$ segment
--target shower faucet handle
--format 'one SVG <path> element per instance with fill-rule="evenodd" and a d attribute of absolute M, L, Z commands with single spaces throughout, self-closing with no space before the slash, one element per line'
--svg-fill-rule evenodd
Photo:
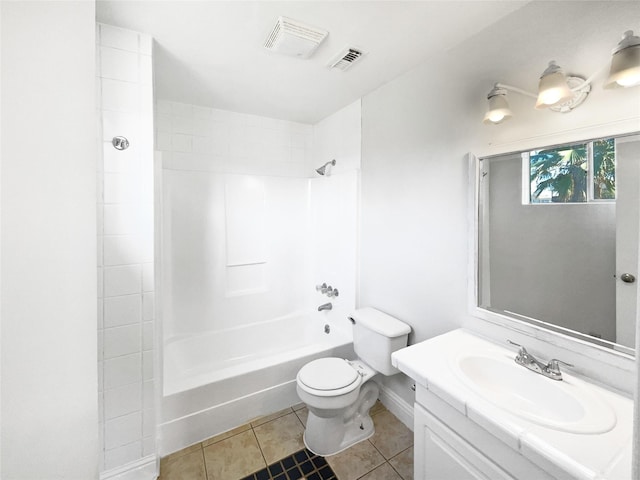
<path fill-rule="evenodd" d="M 333 287 L 329 285 L 328 287 L 326 283 L 322 283 L 321 285 L 316 285 L 316 291 L 317 291 L 328 296 L 329 297 L 337 297 L 339 294 L 338 289 L 334 289 Z"/>

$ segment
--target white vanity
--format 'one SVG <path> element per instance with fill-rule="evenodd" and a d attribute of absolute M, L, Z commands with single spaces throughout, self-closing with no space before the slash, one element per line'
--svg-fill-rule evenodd
<path fill-rule="evenodd" d="M 515 363 L 516 347 L 496 345 L 464 330 L 455 330 L 396 352 L 392 356 L 393 365 L 416 381 L 416 401 L 414 409 L 415 459 L 415 480 L 517 479 L 522 480 L 579 479 L 600 480 L 631 480 L 632 400 L 572 375 L 567 367 L 562 370 L 563 381 L 553 380 Z"/>

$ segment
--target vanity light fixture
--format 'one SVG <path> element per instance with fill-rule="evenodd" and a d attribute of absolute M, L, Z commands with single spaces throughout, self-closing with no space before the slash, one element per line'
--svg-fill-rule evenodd
<path fill-rule="evenodd" d="M 538 94 L 535 108 L 540 109 L 565 103 L 574 98 L 574 94 L 569 87 L 567 80 L 561 68 L 557 65 L 555 61 L 551 61 L 548 66 L 542 74 L 539 81 Z"/>
<path fill-rule="evenodd" d="M 621 40 L 612 52 L 612 58 L 609 76 L 605 84 L 605 88 L 628 87 L 640 85 L 640 36 L 633 36 L 633 31 L 626 31 Z"/>
<path fill-rule="evenodd" d="M 507 89 L 500 86 L 500 84 L 496 84 L 487 96 L 489 103 L 489 109 L 485 115 L 483 122 L 489 124 L 489 123 L 498 124 L 511 118 L 512 114 L 507 101 Z"/>
<path fill-rule="evenodd" d="M 540 109 L 548 108 L 553 111 L 563 113 L 569 112 L 584 102 L 591 89 L 592 80 L 602 71 L 600 69 L 587 79 L 575 76 L 567 77 L 555 61 L 551 61 L 541 76 L 537 95 L 518 88 L 500 83 L 496 83 L 488 95 L 489 109 L 485 115 L 483 122 L 487 124 L 498 124 L 511 118 L 512 114 L 507 101 L 507 91 L 512 91 L 536 99 L 535 108 Z M 605 88 L 628 87 L 640 85 L 640 37 L 634 36 L 632 31 L 627 31 L 612 53 L 611 67 L 609 77 L 605 83 Z"/>

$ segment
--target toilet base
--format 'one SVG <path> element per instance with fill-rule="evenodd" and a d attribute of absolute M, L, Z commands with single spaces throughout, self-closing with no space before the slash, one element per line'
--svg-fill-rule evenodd
<path fill-rule="evenodd" d="M 379 389 L 374 382 L 367 382 L 361 389 L 358 399 L 355 404 L 347 408 L 343 415 L 327 418 L 322 418 L 313 413 L 310 408 L 303 439 L 306 447 L 316 455 L 327 456 L 336 454 L 350 447 L 359 442 L 370 438 L 375 432 L 373 421 L 368 412 L 378 398 Z"/>
<path fill-rule="evenodd" d="M 343 425 L 344 431 L 344 435 L 342 441 L 337 445 L 326 445 L 327 442 L 318 441 L 312 437 L 310 443 L 307 438 L 309 430 L 306 429 L 303 436 L 304 443 L 307 449 L 313 453 L 320 456 L 329 456 L 339 453 L 356 444 L 373 436 L 375 430 L 372 419 L 368 415 L 356 423 L 355 419 L 347 425 Z M 309 418 L 313 415 L 310 411 Z"/>

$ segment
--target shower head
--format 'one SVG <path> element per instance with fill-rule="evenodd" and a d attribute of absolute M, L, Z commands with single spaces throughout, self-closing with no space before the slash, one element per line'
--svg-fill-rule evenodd
<path fill-rule="evenodd" d="M 316 169 L 316 171 L 319 175 L 323 175 L 323 177 L 326 173 L 326 169 L 328 165 L 336 166 L 336 160 L 334 159 L 326 163 L 322 166 L 320 168 Z"/>

